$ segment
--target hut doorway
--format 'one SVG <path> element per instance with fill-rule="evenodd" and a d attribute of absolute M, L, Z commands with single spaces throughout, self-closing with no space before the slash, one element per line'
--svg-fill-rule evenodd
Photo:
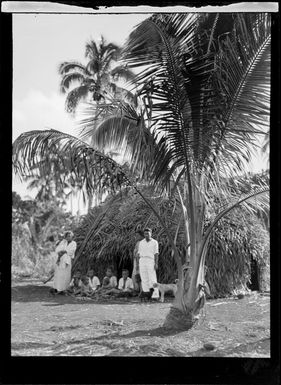
<path fill-rule="evenodd" d="M 115 264 L 117 279 L 120 279 L 122 276 L 122 269 L 128 269 L 129 271 L 129 276 L 131 277 L 133 269 L 133 263 L 131 259 L 129 258 L 123 259 L 119 256 L 117 256 L 116 261 L 116 266 Z"/>
<path fill-rule="evenodd" d="M 258 291 L 260 290 L 259 279 L 258 263 L 257 262 L 252 256 L 251 259 L 251 280 L 248 285 L 249 289 L 252 291 Z"/>

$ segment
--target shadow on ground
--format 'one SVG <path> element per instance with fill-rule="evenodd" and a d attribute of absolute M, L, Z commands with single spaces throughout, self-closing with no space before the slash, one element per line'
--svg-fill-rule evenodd
<path fill-rule="evenodd" d="M 24 342 L 22 343 L 12 343 L 12 346 L 11 346 L 13 350 L 31 349 L 42 348 L 52 346 L 52 344 L 43 343 L 33 342 Z"/>
<path fill-rule="evenodd" d="M 120 331 L 118 330 L 112 333 L 107 333 L 97 337 L 90 337 L 83 339 L 78 340 L 78 339 L 67 341 L 67 345 L 78 344 L 82 344 L 80 345 L 87 344 L 102 345 L 107 346 L 108 342 L 111 347 L 114 345 L 114 342 L 108 340 L 115 340 L 113 339 L 120 340 L 133 339 L 137 337 L 149 337 L 147 338 L 156 337 L 164 337 L 177 335 L 182 332 L 177 331 L 167 330 L 162 327 L 157 327 L 157 328 L 145 330 L 137 330 L 133 332 L 126 334 L 120 334 Z M 118 328 L 118 324 L 116 327 Z M 62 344 L 63 345 L 66 343 Z"/>
<path fill-rule="evenodd" d="M 97 299 L 75 298 L 71 296 L 61 295 L 52 295 L 50 292 L 51 287 L 42 284 L 40 285 L 36 284 L 16 285 L 12 287 L 11 293 L 12 301 L 17 302 L 44 302 L 43 306 L 60 306 L 66 304 L 81 304 L 85 303 L 100 304 L 106 305 L 107 304 L 111 304 L 134 305 L 140 303 L 140 299 L 135 297 L 131 299 L 118 299 L 116 298 L 104 299 L 95 300 Z"/>

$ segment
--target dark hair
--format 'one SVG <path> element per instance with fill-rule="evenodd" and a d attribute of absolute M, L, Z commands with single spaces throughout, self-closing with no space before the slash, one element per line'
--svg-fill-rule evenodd
<path fill-rule="evenodd" d="M 70 235 L 74 237 L 74 235 L 72 231 L 69 230 L 65 232 L 64 235 L 65 239 L 68 235 Z"/>
<path fill-rule="evenodd" d="M 128 272 L 129 274 L 129 270 L 125 268 L 121 270 L 123 271 L 121 272 Z"/>
<path fill-rule="evenodd" d="M 147 228 L 144 229 L 143 232 L 152 232 L 152 229 L 147 227 Z"/>
<path fill-rule="evenodd" d="M 114 272 L 114 270 L 112 266 L 109 266 L 105 269 L 108 270 L 112 270 L 110 271 Z"/>

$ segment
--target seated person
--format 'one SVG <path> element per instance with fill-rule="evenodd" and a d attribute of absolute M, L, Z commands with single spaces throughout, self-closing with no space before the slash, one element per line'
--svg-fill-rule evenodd
<path fill-rule="evenodd" d="M 134 287 L 132 279 L 129 277 L 129 273 L 128 269 L 123 269 L 122 272 L 122 276 L 119 280 L 118 287 L 118 289 L 125 292 L 125 291 L 129 292 L 135 289 L 134 288 Z"/>
<path fill-rule="evenodd" d="M 89 296 L 91 295 L 93 291 L 92 286 L 91 286 L 89 277 L 85 276 L 84 275 L 81 279 L 81 296 Z"/>
<path fill-rule="evenodd" d="M 93 269 L 89 269 L 87 275 L 89 279 L 89 282 L 91 286 L 93 291 L 97 290 L 100 286 L 100 281 L 98 277 L 94 274 L 94 270 Z"/>
<path fill-rule="evenodd" d="M 129 273 L 128 269 L 123 269 L 122 272 L 122 278 L 120 278 L 118 285 L 118 289 L 115 288 L 110 290 L 108 293 L 109 294 L 117 294 L 118 297 L 128 297 L 133 295 L 134 291 L 134 287 L 133 280 L 129 277 Z"/>
<path fill-rule="evenodd" d="M 71 281 L 68 288 L 67 293 L 76 295 L 81 293 L 81 270 L 80 272 L 79 270 L 75 272 Z"/>
<path fill-rule="evenodd" d="M 116 276 L 113 275 L 113 270 L 110 266 L 106 271 L 106 275 L 103 280 L 102 284 L 102 288 L 105 289 L 109 289 L 116 288 L 117 284 L 117 281 Z"/>

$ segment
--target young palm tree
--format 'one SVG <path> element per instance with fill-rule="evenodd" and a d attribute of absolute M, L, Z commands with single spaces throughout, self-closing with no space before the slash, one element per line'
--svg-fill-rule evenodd
<path fill-rule="evenodd" d="M 93 140 L 91 145 L 84 141 L 56 131 L 35 131 L 21 135 L 14 143 L 13 163 L 16 170 L 22 173 L 45 155 L 51 142 L 60 146 L 60 153 L 68 156 L 73 173 L 84 163 L 83 174 L 90 190 L 107 185 L 113 188 L 130 183 L 152 209 L 167 233 L 177 263 L 179 279 L 179 290 L 164 325 L 168 327 L 189 329 L 196 321 L 205 302 L 204 283 L 204 261 L 209 238 L 213 228 L 222 217 L 239 204 L 243 204 L 250 209 L 267 205 L 267 186 L 242 196 L 238 187 L 229 189 L 227 178 L 243 169 L 243 161 L 249 159 L 250 154 L 249 145 L 256 134 L 262 132 L 268 110 L 269 88 L 270 19 L 267 14 L 207 15 L 194 15 L 175 14 L 153 16 L 139 25 L 131 35 L 124 53 L 130 67 L 147 66 L 137 75 L 138 93 L 143 105 L 137 110 L 130 104 L 120 102 L 112 108 L 112 115 L 97 127 L 93 127 Z M 138 189 L 137 181 L 127 176 L 122 167 L 97 149 L 109 139 L 113 149 L 122 144 L 131 155 L 132 168 L 156 185 L 178 194 L 181 205 L 186 237 L 186 255 L 180 255 L 175 242 L 176 237 L 168 231 L 161 217 L 151 203 Z M 204 232 L 203 223 L 213 196 L 217 196 L 221 203 L 221 208 L 216 217 L 210 219 L 210 226 Z"/>
<path fill-rule="evenodd" d="M 270 17 L 266 14 L 207 14 L 185 16 L 187 15 L 155 15 L 141 23 L 131 35 L 125 48 L 123 56 L 130 68 L 146 66 L 135 79 L 137 85 L 144 84 L 138 93 L 143 99 L 145 108 L 150 112 L 146 114 L 146 121 L 139 120 L 138 130 L 133 130 L 128 123 L 131 118 L 126 111 L 116 113 L 107 119 L 96 129 L 92 130 L 95 146 L 105 146 L 108 140 L 113 147 L 126 141 L 127 148 L 131 149 L 133 164 L 136 160 L 135 150 L 140 144 L 140 131 L 144 133 L 148 126 L 153 130 L 154 148 L 149 166 L 154 182 L 166 187 L 172 183 L 174 188 L 181 195 L 182 209 L 185 220 L 187 249 L 184 268 L 179 272 L 180 288 L 174 303 L 164 325 L 171 327 L 190 327 L 196 319 L 204 302 L 204 264 L 206 251 L 211 230 L 220 218 L 227 213 L 232 205 L 228 190 L 223 183 L 222 176 L 232 176 L 242 171 L 244 162 L 250 159 L 250 146 L 257 134 L 264 134 L 269 125 L 270 47 Z M 224 208 L 213 221 L 208 230 L 204 233 L 203 224 L 210 202 L 210 191 L 223 198 Z M 180 182 L 184 184 L 183 194 L 177 186 Z M 132 146 L 132 137 L 136 138 Z"/>
<path fill-rule="evenodd" d="M 61 75 L 60 90 L 63 94 L 67 93 L 66 102 L 66 110 L 71 113 L 74 113 L 80 101 L 85 99 L 90 95 L 93 102 L 98 102 L 105 99 L 108 92 L 112 91 L 129 95 L 129 92 L 117 86 L 115 81 L 121 78 L 125 80 L 132 79 L 133 73 L 124 66 L 120 65 L 112 68 L 113 64 L 117 62 L 120 51 L 120 47 L 112 43 L 107 43 L 102 36 L 99 44 L 92 40 L 86 44 L 85 53 L 85 58 L 89 60 L 86 66 L 77 62 L 64 62 L 59 65 L 59 74 Z M 78 83 L 77 87 L 72 86 Z"/>

